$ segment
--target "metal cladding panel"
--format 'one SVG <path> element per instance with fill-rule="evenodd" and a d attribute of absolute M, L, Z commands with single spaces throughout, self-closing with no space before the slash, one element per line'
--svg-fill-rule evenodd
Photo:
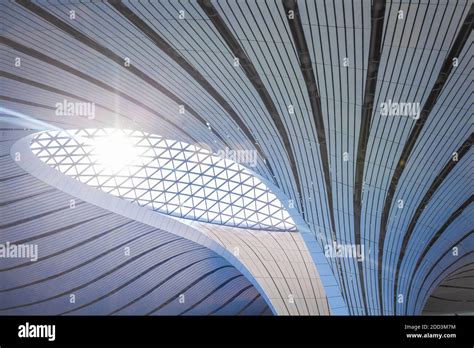
<path fill-rule="evenodd" d="M 205 145 L 215 151 L 230 149 L 258 152 L 257 165 L 251 169 L 282 191 L 285 205 L 291 204 L 311 238 L 303 239 L 319 281 L 298 284 L 269 278 L 263 289 L 274 289 L 264 296 L 244 282 L 250 274 L 291 272 L 273 263 L 280 255 L 271 240 L 264 240 L 252 255 L 267 262 L 249 261 L 245 269 L 223 268 L 190 287 L 189 313 L 268 314 L 271 310 L 262 297 L 278 298 L 276 307 L 289 314 L 326 313 L 329 308 L 317 298 L 333 299 L 332 314 L 374 315 L 421 314 L 431 291 L 472 256 L 472 125 L 472 31 L 473 1 L 308 1 L 211 1 L 107 2 L 87 1 L 66 3 L 38 1 L 1 1 L 3 13 L 0 100 L 0 242 L 34 240 L 47 258 L 23 267 L 18 259 L 0 259 L 0 269 L 17 267 L 0 273 L 2 289 L 38 281 L 91 261 L 63 276 L 5 293 L 11 303 L 39 299 L 50 284 L 65 291 L 81 285 L 73 274 L 88 280 L 100 269 L 104 273 L 120 260 L 119 250 L 129 237 L 142 252 L 155 243 L 173 238 L 161 229 L 151 232 L 150 227 L 77 199 L 74 210 L 68 207 L 71 196 L 37 180 L 14 163 L 9 150 L 17 140 L 40 130 L 112 127 L 133 128 L 189 143 Z M 140 287 L 129 286 L 83 309 L 100 314 L 116 301 L 122 305 L 152 288 L 143 278 Z M 63 101 L 96 103 L 95 118 L 56 116 L 56 104 Z M 421 117 L 381 115 L 382 103 L 419 103 Z M 335 243 L 365 247 L 365 261 L 352 257 L 332 257 L 323 253 Z M 224 257 L 204 261 L 190 280 L 175 276 L 167 284 L 188 284 L 225 263 Z M 306 303 L 289 308 L 284 295 L 271 293 L 293 287 L 306 294 L 313 288 L 317 295 L 305 295 Z M 156 291 L 135 303 L 139 306 L 155 296 L 165 303 L 155 314 L 176 314 L 183 309 L 166 302 L 171 292 Z M 35 306 L 37 313 L 68 311 L 63 297 Z M 244 240 L 237 234 L 231 237 L 207 231 L 221 247 Z M 449 248 L 459 242 L 459 262 L 450 265 Z M 215 297 L 201 297 L 213 291 L 226 299 L 209 304 Z M 123 277 L 110 280 L 116 288 L 131 278 Z M 150 273 L 148 282 L 159 279 L 161 272 Z M 185 256 L 172 267 L 187 267 Z M 183 250 L 194 242 L 176 241 Z M 135 264 L 149 266 L 146 256 Z M 408 301 L 399 305 L 396 301 L 400 294 Z M 28 313 L 26 306 L 10 313 Z M 93 300 L 96 289 L 88 292 L 88 300 Z M 297 267 L 290 270 L 301 276 L 303 271 Z M 296 10 L 291 20 L 287 8 Z M 68 14 L 71 9 L 76 10 L 74 20 Z M 207 248 L 199 253 L 217 254 Z M 283 258 L 294 261 L 291 252 Z M 244 276 L 231 280 L 238 272 Z M 97 261 L 92 259 L 107 250 Z M 22 66 L 14 66 L 18 57 Z"/>

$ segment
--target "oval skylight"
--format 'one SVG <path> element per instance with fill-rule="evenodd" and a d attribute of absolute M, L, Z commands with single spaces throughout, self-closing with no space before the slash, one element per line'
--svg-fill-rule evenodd
<path fill-rule="evenodd" d="M 178 141 L 165 139 L 160 136 L 139 131 L 105 128 L 41 132 L 34 137 L 30 146 L 33 153 L 44 162 L 64 174 L 110 194 L 162 213 L 177 217 L 205 222 L 242 228 L 281 231 L 296 231 L 294 222 L 275 194 L 257 177 L 243 166 L 231 160 L 214 155 L 206 149 Z"/>

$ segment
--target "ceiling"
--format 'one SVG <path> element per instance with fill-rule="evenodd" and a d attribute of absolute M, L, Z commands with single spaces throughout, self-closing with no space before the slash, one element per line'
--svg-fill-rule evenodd
<path fill-rule="evenodd" d="M 367 255 L 362 263 L 355 258 L 327 258 L 328 267 L 350 315 L 421 314 L 430 295 L 444 279 L 474 260 L 472 169 L 472 107 L 473 1 L 302 1 L 129 1 L 17 1 L 1 2 L 2 12 L 0 76 L 1 124 L 0 135 L 1 240 L 44 240 L 51 253 L 73 253 L 70 242 L 85 245 L 86 237 L 102 239 L 109 251 L 121 242 L 97 236 L 128 221 L 127 233 L 145 246 L 150 227 L 83 202 L 72 210 L 64 206 L 72 197 L 37 180 L 17 166 L 10 154 L 11 145 L 28 134 L 53 127 L 65 129 L 110 127 L 135 129 L 191 144 L 204 144 L 212 149 L 256 150 L 259 157 L 253 171 L 281 191 L 286 199 L 295 203 L 295 215 L 302 219 L 320 249 L 333 243 L 364 246 Z M 242 295 L 247 302 L 228 314 L 240 313 L 243 307 L 252 314 L 270 314 L 270 309 L 245 277 L 236 278 L 239 272 L 230 263 L 216 283 L 208 284 L 209 292 L 227 288 L 221 284 L 230 281 L 224 302 L 232 305 Z M 7 274 L 8 286 L 18 286 L 26 280 L 48 279 L 53 267 L 64 266 L 46 260 Z M 64 101 L 96 103 L 95 118 L 56 115 L 56 105 Z M 381 115 L 379 105 L 386 102 L 420 103 L 419 118 Z M 217 255 L 215 260 L 200 268 L 194 277 L 216 270 L 229 261 Z M 53 305 L 59 298 L 38 305 L 35 310 L 58 312 Z M 85 247 L 77 257 L 92 261 L 95 253 Z M 59 284 L 48 281 L 37 286 L 80 286 L 72 281 Z M 196 251 L 196 260 L 211 257 L 212 250 Z M 171 237 L 169 231 L 158 231 L 157 243 Z M 30 289 L 21 294 L 34 302 L 38 293 Z M 96 273 L 85 266 L 76 270 L 85 276 Z M 191 241 L 181 240 L 182 248 L 194 248 Z M 224 303 L 204 308 L 210 314 Z M 86 244 L 100 249 L 100 242 Z M 114 276 L 113 281 L 126 281 Z"/>

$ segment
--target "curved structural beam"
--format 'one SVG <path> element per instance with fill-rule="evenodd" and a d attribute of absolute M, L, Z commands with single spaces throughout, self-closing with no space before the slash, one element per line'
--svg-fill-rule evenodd
<path fill-rule="evenodd" d="M 310 280 L 313 289 L 317 289 L 319 280 L 315 282 L 316 279 L 320 279 L 324 289 L 330 309 L 331 314 L 336 315 L 348 315 L 349 311 L 333 272 L 319 243 L 303 218 L 298 212 L 296 207 L 291 208 L 286 204 L 287 199 L 283 193 L 273 184 L 265 181 L 260 175 L 253 174 L 258 178 L 274 193 L 290 214 L 297 228 L 297 232 L 287 233 L 266 233 L 262 231 L 255 233 L 251 236 L 239 237 L 242 231 L 226 227 L 218 230 L 212 229 L 211 225 L 186 220 L 186 223 L 195 226 L 201 231 L 205 231 L 215 236 L 219 242 L 227 245 L 234 251 L 235 246 L 239 246 L 240 249 L 246 250 L 245 241 L 252 244 L 257 243 L 257 251 L 267 248 L 265 245 L 272 245 L 269 250 L 280 250 L 285 253 L 289 253 L 285 257 L 279 252 L 281 262 L 291 261 L 287 267 L 294 263 L 298 264 L 299 272 L 307 273 L 314 280 Z M 252 258 L 248 258 L 249 268 L 254 269 L 255 260 Z M 309 299 L 318 299 L 322 298 L 307 292 Z M 290 245 L 285 252 L 280 245 Z M 297 250 L 300 254 L 300 257 L 293 255 Z M 312 266 L 308 261 L 308 256 L 312 259 Z M 300 246 L 303 241 L 305 245 L 304 249 Z M 320 274 L 316 278 L 312 274 Z M 302 260 L 305 265 L 301 264 Z"/>
<path fill-rule="evenodd" d="M 79 200 L 75 208 L 51 214 L 44 214 L 60 208 L 73 197 L 40 181 L 20 168 L 7 153 L 0 162 L 0 178 L 9 173 L 23 173 L 27 175 L 5 186 L 3 200 L 13 197 L 23 202 L 10 201 L 1 203 L 9 205 L 0 209 L 5 224 L 20 220 L 24 217 L 36 216 L 38 218 L 14 225 L 0 232 L 0 242 L 10 241 L 10 244 L 32 244 L 38 247 L 37 261 L 21 258 L 3 258 L 0 263 L 0 310 L 3 315 L 55 315 L 68 313 L 75 315 L 144 315 L 153 308 L 161 307 L 154 315 L 258 315 L 271 313 L 265 301 L 247 279 L 224 259 L 205 247 L 185 239 L 113 213 Z M 24 129 L 4 133 L 2 139 L 9 149 L 15 141 L 10 136 L 17 139 L 30 133 Z M 78 300 L 74 305 L 68 301 L 72 292 Z M 29 199 L 33 195 L 36 203 L 32 205 Z M 130 254 L 123 253 L 128 246 Z"/>
<path fill-rule="evenodd" d="M 200 72 L 196 69 L 177 51 L 164 39 L 120 0 L 108 0 L 108 3 L 113 7 L 129 21 L 139 30 L 145 34 L 158 48 L 164 52 L 178 64 L 202 86 L 221 106 L 231 117 L 253 144 L 261 157 L 268 168 L 272 177 L 274 176 L 270 163 L 260 147 L 256 145 L 257 141 L 247 126 L 231 106 L 224 98 L 206 79 Z"/>
<path fill-rule="evenodd" d="M 288 24 L 290 28 L 300 64 L 300 68 L 306 85 L 309 99 L 310 100 L 313 118 L 316 128 L 316 133 L 319 145 L 325 183 L 326 192 L 329 208 L 332 230 L 332 235 L 335 239 L 335 234 L 334 230 L 335 222 L 334 218 L 332 185 L 329 170 L 329 160 L 326 140 L 325 129 L 322 112 L 320 97 L 318 90 L 307 43 L 302 25 L 298 7 L 296 1 L 292 0 L 284 0 L 283 5 L 287 14 Z M 294 11 L 294 18 L 290 19 L 288 15 L 288 11 Z"/>
<path fill-rule="evenodd" d="M 17 3 L 39 16 L 51 24 L 70 35 L 75 39 L 106 57 L 121 67 L 123 67 L 123 58 L 112 51 L 110 49 L 99 44 L 68 24 L 32 2 L 23 0 L 16 0 Z M 131 65 L 125 69 L 142 80 L 179 105 L 184 105 L 186 109 L 192 115 L 202 124 L 207 128 L 206 120 L 194 110 L 194 108 L 169 90 L 153 79 L 147 74 L 136 67 Z M 223 143 L 227 145 L 226 140 L 219 134 L 212 129 L 213 134 Z"/>
<path fill-rule="evenodd" d="M 329 208 L 331 227 L 331 233 L 333 241 L 337 241 L 335 225 L 332 183 L 330 173 L 330 168 L 328 152 L 326 140 L 325 127 L 323 119 L 320 97 L 312 65 L 311 59 L 300 16 L 297 1 L 293 0 L 283 0 L 283 6 L 284 6 L 288 23 L 299 60 L 301 72 L 303 76 L 306 86 L 313 116 L 313 120 L 316 128 L 316 134 L 318 141 L 323 173 L 324 177 L 326 195 Z M 365 293 L 363 280 L 362 278 L 361 285 L 365 303 Z M 344 278 L 341 278 L 343 288 L 346 289 Z M 341 269 L 340 261 L 336 259 L 338 269 Z M 293 17 L 290 20 L 289 11 L 293 11 Z"/>
<path fill-rule="evenodd" d="M 461 261 L 471 256 L 471 260 L 472 259 L 472 255 L 474 255 L 474 251 L 471 251 L 460 257 L 443 269 L 443 270 L 431 283 L 428 287 L 428 291 L 433 288 L 433 286 L 438 280 L 441 275 L 447 270 L 460 261 Z M 441 258 L 437 260 L 437 261 L 430 270 L 425 277 L 422 283 L 423 284 L 424 284 L 436 265 L 437 265 L 442 258 Z M 420 286 L 419 290 L 418 290 L 414 306 L 415 310 L 416 310 L 419 298 L 422 288 L 422 286 Z M 425 296 L 422 301 L 422 304 L 424 304 L 428 298 L 430 294 L 429 291 Z M 447 275 L 448 278 L 451 274 L 456 272 L 458 270 L 456 270 Z M 473 233 L 471 231 L 469 235 Z M 420 307 L 423 308 L 423 306 Z M 449 253 L 449 248 L 448 251 Z"/>
<path fill-rule="evenodd" d="M 379 239 L 378 266 L 379 298 L 381 309 L 381 313 L 383 313 L 382 291 L 382 270 L 384 250 L 384 244 L 390 210 L 393 202 L 393 198 L 399 181 L 406 166 L 408 160 L 422 130 L 453 68 L 453 59 L 459 56 L 469 38 L 473 26 L 474 14 L 474 3 L 470 9 L 460 29 L 448 55 L 446 56 L 441 69 L 429 95 L 420 113 L 420 117 L 416 122 L 405 144 L 392 177 L 388 191 L 386 196 L 382 213 Z"/>
<path fill-rule="evenodd" d="M 231 250 L 255 277 L 276 308 L 277 313 L 287 313 L 291 315 L 330 315 L 329 304 L 318 272 L 299 232 L 281 232 L 277 233 L 271 232 L 239 229 L 225 226 L 217 226 L 188 220 L 183 222 L 193 227 L 219 243 L 228 250 Z M 340 313 L 340 308 L 330 312 Z"/>
<path fill-rule="evenodd" d="M 214 6 L 210 0 L 198 0 L 199 5 L 208 16 L 212 23 L 223 38 L 235 57 L 239 59 L 240 65 L 250 82 L 258 93 L 273 121 L 280 135 L 284 145 L 291 165 L 291 169 L 296 183 L 298 193 L 301 198 L 302 192 L 301 180 L 298 173 L 296 161 L 288 134 L 284 125 L 279 115 L 276 107 L 272 99 L 252 62 L 247 56 L 245 52 Z M 301 204 L 298 199 L 298 204 Z"/>
<path fill-rule="evenodd" d="M 370 127 L 373 111 L 373 106 L 377 83 L 377 79 L 382 49 L 382 41 L 383 27 L 385 15 L 385 0 L 379 0 L 377 1 L 372 1 L 371 12 L 371 29 L 366 81 L 362 110 L 356 165 L 353 197 L 354 215 L 354 227 L 355 241 L 356 245 L 361 243 L 361 235 L 360 231 L 361 219 L 361 210 L 362 190 L 364 174 L 367 145 L 370 133 Z M 365 313 L 368 313 L 364 277 L 364 271 L 362 263 L 358 263 L 360 281 L 364 304 Z M 383 313 L 382 299 L 380 298 L 381 313 Z M 379 288 L 381 285 L 381 279 L 379 275 Z"/>
<path fill-rule="evenodd" d="M 44 84 L 7 72 L 0 70 L 0 77 L 3 77 L 38 88 L 54 93 L 87 102 L 91 102 L 89 100 L 63 90 Z M 136 105 L 140 106 L 149 112 L 161 118 L 165 121 L 167 121 L 163 116 L 147 106 L 137 100 Z M 131 119 L 129 117 L 98 103 L 94 103 L 99 107 L 110 112 L 121 116 L 127 119 Z M 169 123 L 170 125 L 176 128 L 190 139 L 197 143 L 198 142 L 192 135 L 170 122 Z"/>
<path fill-rule="evenodd" d="M 4 37 L 0 37 L 0 43 L 4 44 L 18 51 L 42 61 L 55 67 L 63 70 L 87 81 L 93 84 L 127 100 L 157 116 L 163 121 L 180 131 L 194 141 L 198 142 L 195 138 L 159 113 L 135 98 L 95 78 L 65 64 L 40 52 L 31 48 L 27 47 L 8 38 Z M 20 82 L 29 83 L 29 84 L 39 88 L 43 88 L 56 93 L 61 94 L 85 101 L 90 102 L 90 101 L 83 98 L 55 88 L 33 82 L 32 81 L 6 72 L 0 71 L 0 76 L 4 76 L 8 78 L 14 79 Z M 111 112 L 119 114 L 119 112 L 99 105 L 97 105 Z"/>
<path fill-rule="evenodd" d="M 447 220 L 426 245 L 422 253 L 418 258 L 416 265 L 412 274 L 408 288 L 407 294 L 407 298 L 406 303 L 408 303 L 409 298 L 411 291 L 414 275 L 415 277 L 416 273 L 425 257 L 431 248 L 453 221 L 457 219 L 463 212 L 474 200 L 474 195 L 470 195 L 472 196 L 462 204 Z"/>
<path fill-rule="evenodd" d="M 300 238 L 305 239 L 308 249 L 294 236 L 293 241 L 280 249 L 287 253 L 286 262 L 290 264 L 289 255 L 293 249 L 307 255 L 302 259 L 313 260 L 312 268 L 307 279 L 295 270 L 283 276 L 286 280 L 286 284 L 276 280 L 272 285 L 266 280 L 275 274 L 270 273 L 264 275 L 257 273 L 265 264 L 263 259 L 258 263 L 255 258 L 240 258 L 234 255 L 235 250 L 228 249 L 229 245 L 220 241 L 216 235 L 206 234 L 199 231 L 195 222 L 189 220 L 185 222 L 180 219 L 158 213 L 136 205 L 104 192 L 99 191 L 63 174 L 44 163 L 31 152 L 30 143 L 35 134 L 32 134 L 17 141 L 11 148 L 10 153 L 13 158 L 17 152 L 21 153 L 21 161 L 16 163 L 29 173 L 46 183 L 80 199 L 134 220 L 156 227 L 192 241 L 212 250 L 223 257 L 243 274 L 257 289 L 268 304 L 274 314 L 289 315 L 304 312 L 303 308 L 307 308 L 309 314 L 329 314 L 322 301 L 326 296 L 331 314 L 347 314 L 347 309 L 341 295 L 334 277 L 323 253 L 310 231 L 303 227 Z M 311 286 L 316 289 L 318 281 L 316 268 L 321 273 L 320 280 L 324 287 L 323 293 L 313 298 L 321 304 L 320 308 L 310 305 L 307 300 L 303 307 L 292 309 L 289 304 L 293 305 L 303 293 L 303 285 L 308 279 L 315 284 Z M 271 250 L 264 245 L 264 252 L 271 255 Z M 304 220 L 300 218 L 295 220 L 297 226 Z M 246 235 L 254 242 L 255 236 Z M 279 232 L 289 237 L 289 232 Z M 295 285 L 293 280 L 298 280 L 300 285 Z M 306 262 L 304 266 L 309 267 L 312 265 Z M 255 254 L 263 252 L 253 250 Z M 252 246 L 251 242 L 247 241 L 248 245 Z M 243 249 L 249 253 L 252 251 Z M 292 281 L 293 285 L 289 286 Z"/>
<path fill-rule="evenodd" d="M 422 315 L 468 315 L 474 311 L 474 264 L 470 263 L 465 265 L 443 279 L 436 287 L 425 303 L 422 310 Z"/>
<path fill-rule="evenodd" d="M 442 184 L 445 179 L 464 156 L 471 148 L 474 137 L 474 133 L 471 133 L 470 137 L 465 141 L 457 151 L 458 157 L 457 161 L 450 159 L 437 176 L 428 189 L 426 193 L 420 202 L 411 220 L 403 239 L 400 253 L 398 259 L 395 277 L 395 290 L 397 294 L 398 281 L 401 265 L 409 242 L 419 218 L 436 191 Z M 428 250 L 434 241 L 432 240 L 425 250 Z M 396 310 L 396 299 L 394 299 L 394 307 Z M 472 202 L 472 195 L 470 200 Z M 468 205 L 462 207 L 463 209 Z"/>
<path fill-rule="evenodd" d="M 32 102 L 25 100 L 0 95 L 0 100 L 2 100 L 10 102 L 22 104 L 35 107 L 47 109 L 51 110 L 55 110 L 57 109 L 51 106 Z M 0 71 L 0 76 L 2 76 L 2 71 Z"/>

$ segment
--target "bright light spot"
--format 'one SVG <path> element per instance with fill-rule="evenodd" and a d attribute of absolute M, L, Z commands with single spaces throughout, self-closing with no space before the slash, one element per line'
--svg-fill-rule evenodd
<path fill-rule="evenodd" d="M 138 157 L 136 149 L 128 137 L 124 133 L 115 132 L 115 133 L 105 136 L 95 138 L 93 142 L 94 149 L 93 152 L 97 159 L 97 163 L 101 165 L 115 173 L 119 172 L 127 166 L 136 161 Z"/>
<path fill-rule="evenodd" d="M 45 163 L 85 184 L 164 214 L 186 219 L 216 224 L 261 230 L 276 231 L 296 231 L 296 226 L 289 213 L 269 187 L 250 171 L 230 158 L 216 154 L 205 144 L 193 145 L 164 138 L 159 135 L 124 129 L 105 128 L 42 132 L 37 134 L 30 144 L 31 150 Z"/>

